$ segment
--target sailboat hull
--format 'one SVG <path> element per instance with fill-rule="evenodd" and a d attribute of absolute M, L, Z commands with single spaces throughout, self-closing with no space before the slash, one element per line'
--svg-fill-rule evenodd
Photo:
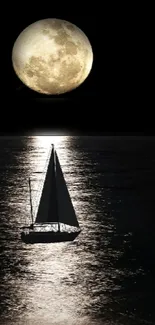
<path fill-rule="evenodd" d="M 34 232 L 32 231 L 27 234 L 23 232 L 21 234 L 21 240 L 27 244 L 42 243 L 52 243 L 61 242 L 72 241 L 79 235 L 80 231 L 76 232 L 69 233 L 65 232 Z"/>

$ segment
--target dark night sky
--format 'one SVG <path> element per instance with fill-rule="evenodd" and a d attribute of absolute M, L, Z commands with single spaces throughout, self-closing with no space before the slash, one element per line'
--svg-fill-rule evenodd
<path fill-rule="evenodd" d="M 23 7 L 22 12 L 14 11 L 14 15 L 11 15 L 10 25 L 10 29 L 7 33 L 8 39 L 6 43 L 6 50 L 4 54 L 4 72 L 3 82 L 1 90 L 5 105 L 5 110 L 1 109 L 5 117 L 1 122 L 1 132 L 22 131 L 28 131 L 34 129 L 42 129 L 46 130 L 61 129 L 70 131 L 90 133 L 119 132 L 141 132 L 152 133 L 154 129 L 152 121 L 152 113 L 150 108 L 151 102 L 150 97 L 151 89 L 146 81 L 147 71 L 146 64 L 147 56 L 144 54 L 149 47 L 149 42 L 145 34 L 144 20 L 140 23 L 135 13 L 132 17 L 126 9 L 123 14 L 117 9 L 113 8 L 113 10 L 106 9 L 103 16 L 99 17 L 93 7 L 92 14 L 75 14 L 76 10 L 67 10 L 67 15 L 64 10 L 56 9 L 49 5 L 46 5 L 46 11 L 41 9 L 30 11 Z M 64 95 L 58 96 L 48 96 L 35 93 L 22 84 L 13 71 L 11 60 L 11 53 L 14 42 L 22 30 L 30 24 L 37 20 L 52 17 L 59 18 L 73 22 L 85 32 L 89 39 L 92 45 L 94 54 L 94 61 L 92 70 L 85 83 L 75 90 Z M 11 122 L 9 125 L 8 117 Z"/>

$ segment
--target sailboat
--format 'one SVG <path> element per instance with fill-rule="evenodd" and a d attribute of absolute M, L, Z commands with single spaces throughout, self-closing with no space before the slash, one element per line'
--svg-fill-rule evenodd
<path fill-rule="evenodd" d="M 35 219 L 33 215 L 33 210 L 31 192 L 31 181 L 29 177 L 30 202 L 31 214 L 32 223 L 26 227 L 22 227 L 21 237 L 22 241 L 28 244 L 39 243 L 50 243 L 59 242 L 72 241 L 78 236 L 81 231 L 76 215 L 71 199 L 62 171 L 58 156 L 53 144 L 52 143 L 52 147 L 49 161 L 47 171 L 45 178 L 41 196 L 36 215 Z"/>

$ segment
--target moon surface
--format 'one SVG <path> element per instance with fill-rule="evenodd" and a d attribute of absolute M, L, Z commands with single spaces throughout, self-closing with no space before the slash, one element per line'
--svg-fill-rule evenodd
<path fill-rule="evenodd" d="M 91 44 L 84 32 L 75 25 L 67 21 L 53 18 L 49 19 L 40 20 L 30 25 L 25 29 L 21 33 L 15 41 L 12 51 L 12 62 L 15 73 L 24 84 L 28 87 L 39 93 L 48 94 L 46 95 L 60 94 L 68 92 L 76 88 L 82 84 L 88 76 L 92 68 L 93 62 L 93 53 Z"/>

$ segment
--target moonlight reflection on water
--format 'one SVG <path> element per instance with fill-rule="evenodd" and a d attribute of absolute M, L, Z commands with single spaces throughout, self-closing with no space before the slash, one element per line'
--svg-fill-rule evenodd
<path fill-rule="evenodd" d="M 137 325 L 152 324 L 155 319 L 154 308 L 154 295 L 150 292 L 154 292 L 153 263 L 154 259 L 153 244 L 154 232 L 153 227 L 148 227 L 149 221 L 154 214 L 154 197 L 152 189 L 155 179 L 153 149 L 154 143 L 129 142 L 125 140 L 115 140 L 107 138 L 52 136 L 33 136 L 29 137 L 7 138 L 0 139 L 0 180 L 1 184 L 0 201 L 0 249 L 1 266 L 0 271 L 1 315 L 0 324 L 9 325 L 46 325 Z M 71 243 L 65 243 L 26 245 L 20 240 L 20 227 L 29 222 L 30 216 L 28 177 L 32 176 L 33 203 L 38 194 L 38 190 L 42 186 L 45 175 L 47 158 L 51 142 L 55 145 L 78 219 L 82 231 L 75 241 Z M 146 191 L 142 190 L 142 184 L 149 184 Z M 150 207 L 149 214 L 145 213 Z M 143 151 L 145 146 L 147 151 Z"/>

